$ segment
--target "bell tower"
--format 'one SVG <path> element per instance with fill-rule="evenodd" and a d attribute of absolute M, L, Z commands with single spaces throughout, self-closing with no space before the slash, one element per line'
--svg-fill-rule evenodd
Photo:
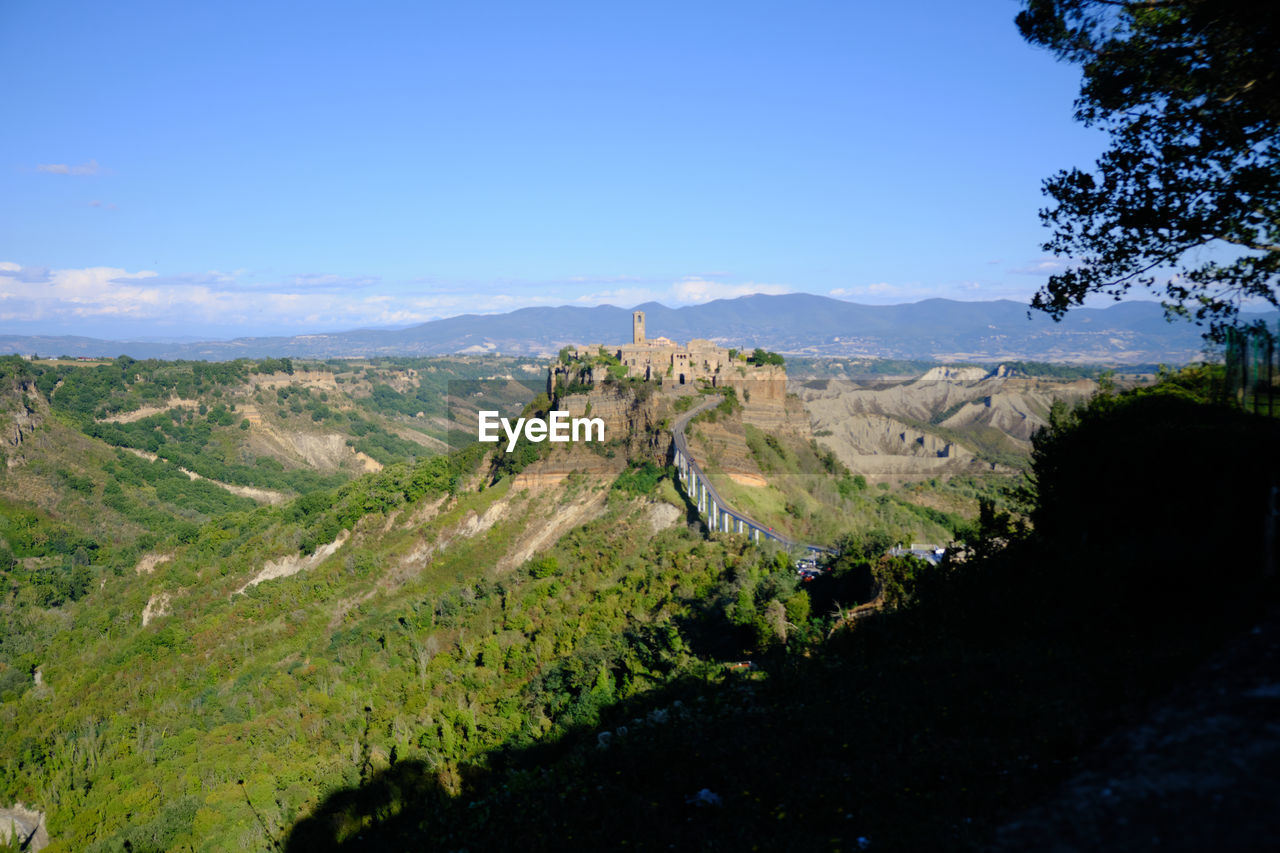
<path fill-rule="evenodd" d="M 646 342 L 645 325 L 645 315 L 643 311 L 635 311 L 633 314 L 633 344 L 642 344 Z"/>

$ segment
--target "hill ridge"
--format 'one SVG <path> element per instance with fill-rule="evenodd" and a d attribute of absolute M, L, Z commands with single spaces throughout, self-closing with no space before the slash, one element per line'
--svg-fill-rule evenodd
<path fill-rule="evenodd" d="M 865 305 L 807 293 L 777 295 L 757 294 L 674 308 L 652 301 L 632 309 L 613 306 L 532 306 L 500 314 L 463 314 L 400 329 L 365 329 L 178 343 L 106 340 L 76 336 L 0 334 L 0 352 L 28 354 L 212 360 L 271 357 L 328 358 L 460 354 L 548 355 L 565 345 L 619 340 L 626 335 L 632 310 L 645 310 L 651 333 L 679 339 L 702 337 L 735 346 L 760 346 L 787 354 L 850 357 L 924 358 L 961 361 L 1020 359 L 1127 364 L 1157 362 L 1183 363 L 1199 359 L 1203 346 L 1200 328 L 1186 322 L 1168 323 L 1158 302 L 1125 302 L 1103 308 L 1079 308 L 1058 324 L 1012 300 L 973 302 L 936 298 L 895 305 Z M 1274 322 L 1280 315 L 1273 313 L 1245 316 Z"/>

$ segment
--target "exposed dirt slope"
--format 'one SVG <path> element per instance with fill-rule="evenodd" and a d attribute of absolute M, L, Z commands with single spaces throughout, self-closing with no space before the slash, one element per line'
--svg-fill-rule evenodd
<path fill-rule="evenodd" d="M 269 422 L 265 421 L 252 428 L 250 447 L 256 453 L 276 458 L 287 464 L 301 465 L 328 472 L 350 467 L 364 472 L 380 470 L 382 466 L 375 460 L 347 445 L 345 436 L 337 433 L 317 433 L 277 427 Z"/>
<path fill-rule="evenodd" d="M 979 368 L 936 368 L 915 381 L 892 384 L 838 380 L 795 382 L 794 390 L 807 406 L 816 436 L 853 470 L 874 480 L 918 478 L 991 468 L 988 457 L 993 448 L 1008 456 L 1029 453 L 1031 435 L 1046 424 L 1054 400 L 1077 401 L 1094 393 L 1098 387 L 1090 379 L 1066 382 L 1011 377 L 1001 370 L 976 379 Z"/>
<path fill-rule="evenodd" d="M 289 576 L 315 567 L 331 556 L 346 542 L 350 535 L 350 531 L 342 531 L 335 540 L 317 549 L 311 555 L 292 554 L 283 556 L 275 560 L 268 561 L 258 573 L 234 592 L 242 593 L 249 587 L 272 579 Z"/>
<path fill-rule="evenodd" d="M 16 832 L 22 851 L 39 851 L 48 845 L 50 840 L 45 823 L 45 814 L 28 808 L 21 803 L 16 803 L 12 808 L 0 808 L 0 844 L 8 843 Z"/>

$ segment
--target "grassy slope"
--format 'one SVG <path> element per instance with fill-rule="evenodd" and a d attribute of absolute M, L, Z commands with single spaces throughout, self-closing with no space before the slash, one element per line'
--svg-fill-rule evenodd
<path fill-rule="evenodd" d="M 709 462 L 704 469 L 726 501 L 755 519 L 801 541 L 830 544 L 845 533 L 864 534 L 873 530 L 886 530 L 895 541 L 949 542 L 962 519 L 914 505 L 908 500 L 880 492 L 869 491 L 854 481 L 836 460 L 820 453 L 820 449 L 787 432 L 771 437 L 747 423 L 742 430 L 749 454 L 768 481 L 768 486 L 742 485 L 723 473 L 715 463 L 715 455 L 695 426 L 692 434 L 696 453 Z"/>
<path fill-rule="evenodd" d="M 491 566 L 531 525 L 605 485 L 570 483 L 557 494 L 509 495 L 505 485 L 450 497 L 433 519 L 398 526 L 439 499 L 434 493 L 390 511 L 362 516 L 349 543 L 314 570 L 252 587 L 243 597 L 230 594 L 267 559 L 295 552 L 308 526 L 285 510 L 263 508 L 210 526 L 151 575 L 111 578 L 91 598 L 65 610 L 66 624 L 43 651 L 45 685 L 0 706 L 6 756 L 5 795 L 48 806 L 56 849 L 109 849 L 128 837 L 137 848 L 149 838 L 211 850 L 263 842 L 262 830 L 238 787 L 240 778 L 274 834 L 311 809 L 332 786 L 353 783 L 396 758 L 427 761 L 448 777 L 460 761 L 508 744 L 527 743 L 566 722 L 590 719 L 596 706 L 648 689 L 690 656 L 662 632 L 724 565 L 700 554 L 706 546 L 675 530 L 653 538 L 645 500 L 610 497 L 603 517 L 551 549 L 557 567 L 543 578 L 526 571 L 495 575 Z M 143 629 L 138 616 L 147 601 L 160 591 L 171 595 L 170 612 Z M 425 543 L 438 545 L 434 555 L 406 563 L 406 554 Z M 478 533 L 474 523 L 501 504 L 498 522 Z"/>

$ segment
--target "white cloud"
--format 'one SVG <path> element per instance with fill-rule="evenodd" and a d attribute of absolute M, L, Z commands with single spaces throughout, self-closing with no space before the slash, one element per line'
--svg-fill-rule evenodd
<path fill-rule="evenodd" d="M 753 294 L 767 294 L 776 295 L 790 292 L 794 289 L 786 285 L 749 283 L 735 284 L 707 280 L 699 278 L 687 278 L 673 284 L 670 290 L 672 298 L 678 303 L 688 304 L 705 302 L 720 299 L 730 299 Z"/>
<path fill-rule="evenodd" d="M 981 300 L 1010 298 L 1022 300 L 1028 298 L 1025 288 L 1008 286 L 988 281 L 965 280 L 931 284 L 912 282 L 894 283 L 880 282 L 837 288 L 828 291 L 828 295 L 835 298 L 867 304 L 898 304 L 933 298 Z"/>
<path fill-rule="evenodd" d="M 378 283 L 380 279 L 375 276 L 366 276 L 352 277 L 327 274 L 308 273 L 291 276 L 290 282 L 295 286 L 309 289 L 332 289 L 365 288 Z"/>
<path fill-rule="evenodd" d="M 1009 270 L 1012 274 L 1041 276 L 1053 274 L 1068 269 L 1068 263 L 1060 259 L 1049 257 L 1043 257 L 1036 260 Z"/>
<path fill-rule="evenodd" d="M 850 299 L 865 298 L 871 296 L 882 296 L 908 294 L 916 285 L 896 286 L 883 281 L 870 284 L 830 289 L 827 295 L 841 299 Z"/>
<path fill-rule="evenodd" d="M 86 334 L 101 338 L 164 333 L 208 337 L 319 332 L 365 327 L 409 325 L 465 313 L 496 313 L 537 306 L 612 304 L 624 308 L 655 301 L 672 307 L 757 294 L 784 294 L 796 290 L 789 284 L 712 280 L 695 274 L 652 284 L 632 276 L 592 277 L 591 282 L 612 281 L 618 284 L 593 291 L 586 280 L 575 285 L 565 280 L 441 281 L 419 279 L 387 282 L 377 277 L 310 273 L 267 279 L 244 270 L 173 273 L 106 267 L 49 269 L 0 260 L 0 331 Z M 934 297 L 963 298 L 1026 298 L 1003 285 L 986 281 L 955 281 L 938 284 L 879 281 L 830 289 L 829 296 L 869 304 L 892 304 Z"/>
<path fill-rule="evenodd" d="M 640 283 L 645 280 L 636 276 L 624 275 L 612 276 L 582 275 L 568 278 L 568 282 L 576 284 L 629 284 Z"/>
<path fill-rule="evenodd" d="M 101 170 L 96 160 L 92 159 L 86 163 L 78 165 L 60 164 L 40 164 L 35 168 L 40 172 L 50 174 L 76 176 L 96 175 Z"/>
<path fill-rule="evenodd" d="M 796 289 L 787 284 L 717 281 L 693 275 L 650 285 L 632 284 L 633 276 L 611 277 L 619 285 L 593 291 L 587 283 L 571 284 L 565 280 L 443 281 L 417 279 L 387 283 L 377 277 L 310 273 L 267 279 L 245 270 L 171 273 L 103 266 L 79 268 L 50 269 L 0 260 L 0 332 L 17 333 L 81 334 L 114 338 L 161 333 L 212 337 L 320 332 L 366 327 L 409 325 L 465 313 L 495 313 L 536 306 L 609 304 L 625 308 L 652 301 L 675 307 L 754 294 L 784 294 Z M 969 299 L 1028 298 L 1028 288 L 991 280 L 935 283 L 878 281 L 829 289 L 829 296 L 867 304 L 894 304 L 936 297 Z"/>
<path fill-rule="evenodd" d="M 104 266 L 50 269 L 0 260 L 0 319 L 6 332 L 29 331 L 58 334 L 69 333 L 115 338 L 160 332 L 213 337 L 236 335 L 319 332 L 361 327 L 407 325 L 464 313 L 496 313 L 534 306 L 611 304 L 626 307 L 654 300 L 670 305 L 692 304 L 759 293 L 780 294 L 792 291 L 789 285 L 717 281 L 690 275 L 663 286 L 643 286 L 644 279 L 632 276 L 594 276 L 573 284 L 527 281 L 386 283 L 375 276 L 346 276 L 323 273 L 296 274 L 273 280 L 256 277 L 245 270 L 169 273 Z M 615 287 L 584 294 L 584 283 L 614 282 Z"/>
<path fill-rule="evenodd" d="M 588 305 L 611 305 L 627 307 L 649 302 L 658 302 L 670 305 L 698 304 L 718 299 L 728 299 L 755 294 L 780 294 L 792 292 L 793 288 L 785 285 L 773 284 L 740 283 L 736 284 L 708 280 L 702 276 L 686 276 L 663 289 L 648 287 L 625 287 L 582 294 L 572 300 L 575 304 Z M 557 305 L 565 300 L 552 300 Z"/>
<path fill-rule="evenodd" d="M 573 301 L 579 304 L 590 305 L 598 305 L 609 304 L 619 306 L 630 306 L 652 301 L 658 301 L 668 294 L 663 291 L 657 291 L 647 288 L 620 288 L 612 290 L 600 291 L 579 296 Z"/>

